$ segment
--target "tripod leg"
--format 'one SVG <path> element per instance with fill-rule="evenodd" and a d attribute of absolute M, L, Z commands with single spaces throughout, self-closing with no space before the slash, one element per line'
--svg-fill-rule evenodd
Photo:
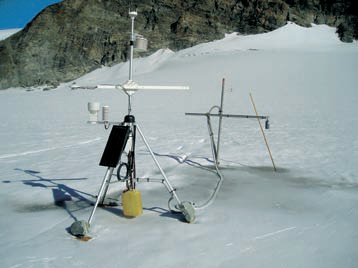
<path fill-rule="evenodd" d="M 97 198 L 96 202 L 90 216 L 88 221 L 80 220 L 75 221 L 71 226 L 70 229 L 70 233 L 75 236 L 80 237 L 86 236 L 89 231 L 90 225 L 96 209 L 98 205 L 100 200 L 107 181 L 111 176 L 113 172 L 114 168 L 112 168 L 108 167 L 107 171 L 104 178 L 99 192 Z"/>
<path fill-rule="evenodd" d="M 109 186 L 111 179 L 112 175 L 112 173 L 106 181 L 104 191 L 101 199 L 100 200 L 99 204 L 102 205 L 103 205 L 105 199 Z M 112 172 L 113 174 L 113 171 Z"/>
<path fill-rule="evenodd" d="M 151 155 L 151 156 L 159 170 L 163 177 L 166 183 L 167 188 L 170 193 L 174 195 L 173 196 L 177 202 L 178 203 L 180 204 L 181 202 L 176 193 L 175 190 L 170 183 L 166 175 L 160 165 L 156 158 L 147 141 L 140 128 L 137 123 L 137 128 L 140 135 L 147 148 Z"/>
<path fill-rule="evenodd" d="M 100 189 L 98 194 L 97 199 L 90 216 L 88 222 L 89 226 L 90 225 L 94 215 L 96 209 L 101 199 L 101 197 L 106 185 L 109 181 L 113 173 L 114 168 L 113 167 L 109 167 L 107 170 L 105 175 Z"/>
<path fill-rule="evenodd" d="M 175 190 L 172 186 L 169 180 L 160 165 L 156 158 L 147 141 L 140 128 L 137 123 L 137 128 L 140 135 L 147 148 L 151 155 L 155 163 L 162 175 L 165 181 L 164 185 L 168 188 L 167 189 L 172 196 L 177 202 L 178 203 L 178 207 L 183 214 L 185 218 L 188 223 L 191 223 L 195 221 L 195 211 L 194 207 L 191 203 L 187 201 L 181 202 L 177 195 Z"/>

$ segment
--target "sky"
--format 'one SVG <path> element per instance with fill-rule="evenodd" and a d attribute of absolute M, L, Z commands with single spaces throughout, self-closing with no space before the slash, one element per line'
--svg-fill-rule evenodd
<path fill-rule="evenodd" d="M 61 0 L 0 0 L 0 30 L 18 28 L 22 28 L 29 22 L 42 10 L 49 5 L 56 3 L 61 2 Z"/>

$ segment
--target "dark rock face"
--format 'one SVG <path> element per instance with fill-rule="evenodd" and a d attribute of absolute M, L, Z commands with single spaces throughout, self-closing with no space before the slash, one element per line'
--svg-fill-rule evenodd
<path fill-rule="evenodd" d="M 19 33 L 0 43 L 0 88 L 5 88 L 11 86 L 26 86 L 46 84 L 56 84 L 61 81 L 70 80 L 99 66 L 123 60 L 121 48 L 127 39 L 126 31 L 128 24 L 127 14 L 118 11 L 118 5 L 113 1 L 70 0 L 49 7 L 43 11 Z"/>
<path fill-rule="evenodd" d="M 63 2 L 50 6 L 44 10 L 20 32 L 0 42 L 0 89 L 17 86 L 56 85 L 60 82 L 72 80 L 86 73 L 103 65 L 109 65 L 126 60 L 127 56 L 130 22 L 128 16 L 129 0 L 64 0 Z M 346 42 L 350 42 L 358 37 L 357 4 L 352 1 L 343 0 L 197 0 L 132 0 L 132 9 L 137 8 L 139 12 L 136 22 L 136 31 L 142 34 L 149 39 L 150 53 L 160 48 L 167 47 L 176 50 L 192 46 L 200 43 L 222 38 L 225 33 L 236 31 L 243 33 L 257 33 L 270 31 L 282 26 L 289 20 L 304 26 L 310 26 L 311 22 L 319 24 L 325 23 L 337 27 L 337 31 L 341 39 Z"/>

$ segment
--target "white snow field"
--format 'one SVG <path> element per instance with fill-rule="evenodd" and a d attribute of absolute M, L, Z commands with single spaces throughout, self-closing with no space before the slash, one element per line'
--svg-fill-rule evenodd
<path fill-rule="evenodd" d="M 16 29 L 12 29 L 0 30 L 0 40 L 2 40 L 7 38 L 21 30 L 21 28 L 14 28 Z"/>
<path fill-rule="evenodd" d="M 162 184 L 142 182 L 136 186 L 142 195 L 144 214 L 131 220 L 123 216 L 121 206 L 97 209 L 90 231 L 91 241 L 79 241 L 68 233 L 69 226 L 76 220 L 87 220 L 91 211 L 106 169 L 98 165 L 109 133 L 102 125 L 88 125 L 87 101 L 97 101 L 110 106 L 110 119 L 121 121 L 128 110 L 126 95 L 118 90 L 70 90 L 71 82 L 49 91 L 16 89 L 0 91 L 1 126 L 0 139 L 0 267 L 178 267 L 224 267 L 355 268 L 358 264 L 358 90 L 358 43 L 346 44 L 339 41 L 334 29 L 323 25 L 303 28 L 291 23 L 275 31 L 265 34 L 245 36 L 230 34 L 222 40 L 196 46 L 176 53 L 163 49 L 148 57 L 136 59 L 134 80 L 145 85 L 187 85 L 191 88 L 188 92 L 140 91 L 133 96 L 133 113 L 181 199 L 201 203 L 208 199 L 218 180 L 213 171 L 209 138 L 205 118 L 185 116 L 185 112 L 207 112 L 211 106 L 220 104 L 221 79 L 226 78 L 224 113 L 255 114 L 248 95 L 251 91 L 260 114 L 270 116 L 271 128 L 266 133 L 278 171 L 274 172 L 256 120 L 225 118 L 223 124 L 220 167 L 225 179 L 216 200 L 208 209 L 197 211 L 197 221 L 192 224 L 183 222 L 181 216 L 169 213 L 167 203 L 170 196 Z M 77 85 L 96 85 L 102 83 L 124 83 L 128 78 L 128 64 L 120 64 L 113 67 L 99 69 L 75 81 Z M 136 162 L 138 177 L 161 178 L 143 143 L 138 137 Z M 120 203 L 120 195 L 125 186 L 121 182 L 110 186 L 110 197 Z"/>

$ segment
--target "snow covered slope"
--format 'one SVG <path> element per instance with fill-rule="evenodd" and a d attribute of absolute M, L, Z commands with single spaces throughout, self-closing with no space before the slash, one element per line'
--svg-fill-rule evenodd
<path fill-rule="evenodd" d="M 15 28 L 17 29 L 12 29 L 0 30 L 0 40 L 3 40 L 7 38 L 12 35 L 21 30 L 22 29 Z"/>
<path fill-rule="evenodd" d="M 356 206 L 358 199 L 358 143 L 357 95 L 358 43 L 344 44 L 339 41 L 333 28 L 315 25 L 307 29 L 291 24 L 267 34 L 244 36 L 230 34 L 224 39 L 190 48 L 176 53 L 164 49 L 147 58 L 135 60 L 135 80 L 141 84 L 170 85 L 190 85 L 189 92 L 140 91 L 133 96 L 133 110 L 137 120 L 168 176 L 177 189 L 180 199 L 203 203 L 210 195 L 218 179 L 213 172 L 205 118 L 184 116 L 184 112 L 207 112 L 212 105 L 219 104 L 222 77 L 226 77 L 226 87 L 224 111 L 228 113 L 254 114 L 248 95 L 252 91 L 259 113 L 270 115 L 271 129 L 266 132 L 278 170 L 274 173 L 256 121 L 245 119 L 224 119 L 221 152 L 221 167 L 225 180 L 215 203 L 206 210 L 198 211 L 196 224 L 182 223 L 180 216 L 169 213 L 167 207 L 168 194 L 161 184 L 139 182 L 138 187 L 142 194 L 144 214 L 136 219 L 124 219 L 120 206 L 97 210 L 91 231 L 92 241 L 80 242 L 67 233 L 67 229 L 75 219 L 87 219 L 105 171 L 98 164 L 109 133 L 101 126 L 87 125 L 87 102 L 95 100 L 110 106 L 110 118 L 121 121 L 127 110 L 127 100 L 124 92 L 111 90 L 70 90 L 70 82 L 50 91 L 13 89 L 0 92 L 1 113 L 0 152 L 0 229 L 0 267 L 274 267 L 356 267 L 358 260 L 356 246 L 358 242 L 358 213 Z M 122 83 L 127 80 L 128 71 L 126 63 L 109 68 L 102 68 L 74 81 L 78 85 L 95 85 L 101 83 Z M 137 147 L 137 171 L 139 177 L 161 178 L 143 144 L 139 141 Z M 111 197 L 119 199 L 123 184 L 111 184 Z"/>

